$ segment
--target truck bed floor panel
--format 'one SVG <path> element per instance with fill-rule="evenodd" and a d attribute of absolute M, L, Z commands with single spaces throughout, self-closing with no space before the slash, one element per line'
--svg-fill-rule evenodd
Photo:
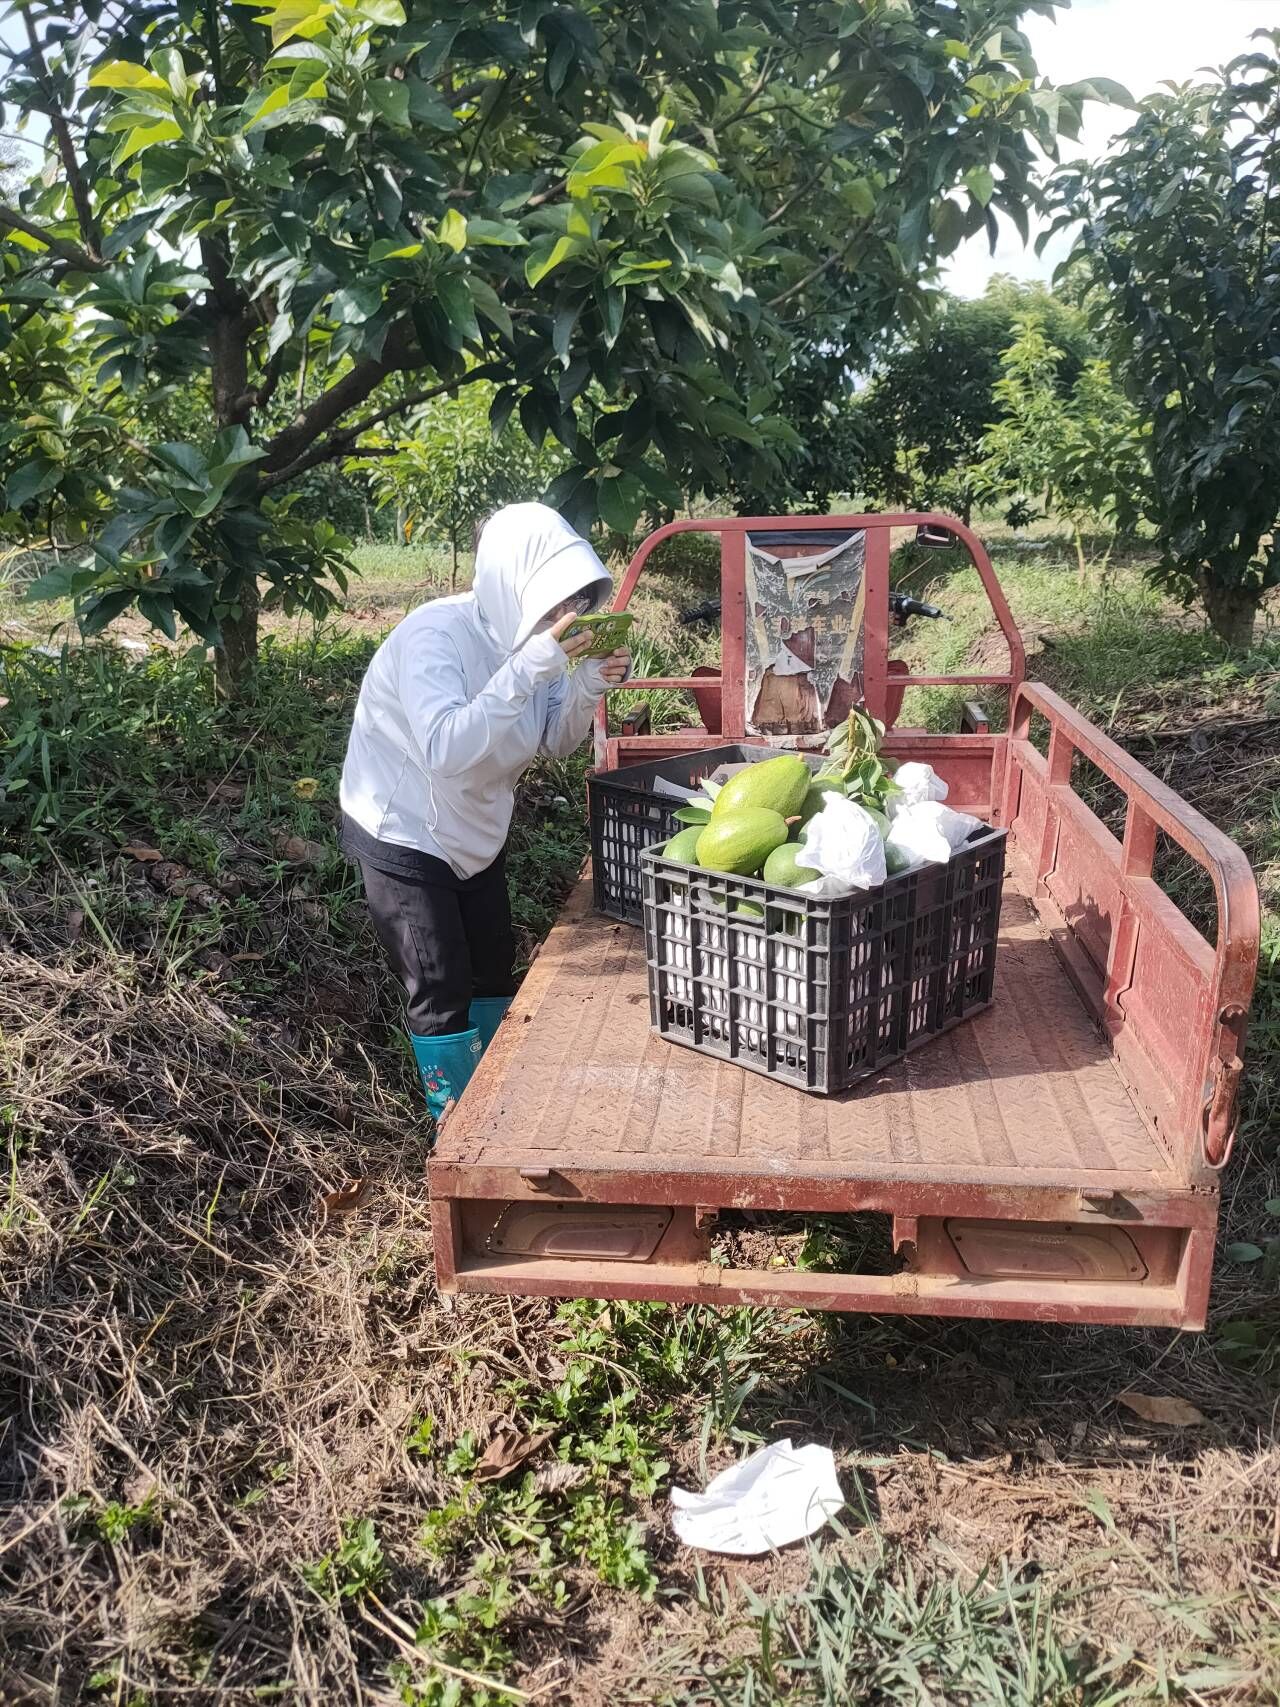
<path fill-rule="evenodd" d="M 1170 1184 L 1169 1165 L 1123 1082 L 1108 1048 L 1080 1000 L 1044 928 L 1012 876 L 1006 884 L 993 1006 L 840 1097 L 818 1098 L 658 1038 L 650 1031 L 643 933 L 592 913 L 590 881 L 581 880 L 516 999 L 511 1015 L 442 1136 L 431 1170 L 442 1186 L 474 1169 L 689 1173 L 751 1179 L 910 1179 L 1053 1186 Z"/>

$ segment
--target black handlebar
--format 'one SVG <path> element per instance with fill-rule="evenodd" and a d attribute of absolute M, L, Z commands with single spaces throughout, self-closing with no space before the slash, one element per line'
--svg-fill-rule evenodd
<path fill-rule="evenodd" d="M 915 598 L 910 595 L 891 591 L 888 596 L 889 609 L 898 626 L 904 625 L 910 618 L 920 616 L 933 619 L 947 619 L 941 608 Z M 702 604 L 680 612 L 680 623 L 691 624 L 719 619 L 721 613 L 721 599 L 715 596 Z"/>
<path fill-rule="evenodd" d="M 890 611 L 900 626 L 912 617 L 921 616 L 933 619 L 943 618 L 945 614 L 940 607 L 925 602 L 906 594 L 891 591 L 888 596 Z"/>

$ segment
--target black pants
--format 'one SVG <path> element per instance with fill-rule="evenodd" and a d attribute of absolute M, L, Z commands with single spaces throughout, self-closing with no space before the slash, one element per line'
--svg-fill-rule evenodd
<path fill-rule="evenodd" d="M 394 872 L 359 859 L 368 906 L 379 942 L 406 991 L 409 1030 L 418 1035 L 446 1035 L 467 1030 L 472 997 L 507 997 L 514 994 L 514 945 L 504 859 L 502 855 L 489 868 L 471 879 L 459 879 L 445 863 L 431 859 L 422 872 Z"/>

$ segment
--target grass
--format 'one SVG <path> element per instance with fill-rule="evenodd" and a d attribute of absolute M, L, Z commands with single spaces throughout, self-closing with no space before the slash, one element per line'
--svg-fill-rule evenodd
<path fill-rule="evenodd" d="M 271 634 L 252 711 L 214 710 L 205 660 L 163 646 L 137 658 L 107 645 L 53 658 L 7 647 L 0 727 L 0 1384 L 0 1673 L 6 1698 L 46 1702 L 405 1702 L 411 1707 L 490 1707 L 514 1701 L 736 1706 L 864 1700 L 892 1707 L 1097 1707 L 1124 1702 L 1261 1703 L 1280 1692 L 1274 1385 L 1280 1361 L 1280 1189 L 1275 1160 L 1280 952 L 1275 744 L 1241 732 L 1276 713 L 1277 648 L 1232 663 L 1121 567 L 1107 592 L 1078 588 L 1069 552 L 1000 550 L 999 569 L 1043 675 L 1244 840 L 1260 872 L 1269 909 L 1241 1157 L 1226 1176 L 1227 1239 L 1206 1337 L 1014 1324 L 438 1297 L 422 1183 L 428 1133 L 359 891 L 333 845 L 338 771 L 355 688 L 382 628 L 442 582 L 432 553 L 376 548 L 340 622 Z M 746 1449 L 786 1434 L 832 1445 L 850 1501 L 843 1528 L 779 1559 L 735 1564 L 683 1554 L 665 1519 L 670 1484 L 696 1487 Z M 580 757 L 534 770 L 522 791 L 508 863 L 524 954 L 543 936 L 584 849 Z M 653 669 L 666 674 L 715 657 L 713 639 L 677 618 L 711 589 L 694 550 L 674 558 L 637 601 Z M 977 590 L 936 556 L 916 578 L 957 621 L 907 631 L 916 661 L 960 663 L 986 646 Z M 1125 1388 L 1190 1397 L 1212 1419 L 1204 1429 L 1162 1432 L 1113 1403 Z M 368 1182 L 358 1211 L 325 1216 L 321 1201 L 351 1179 Z M 842 1228 L 810 1228 L 803 1260 L 821 1268 Z"/>

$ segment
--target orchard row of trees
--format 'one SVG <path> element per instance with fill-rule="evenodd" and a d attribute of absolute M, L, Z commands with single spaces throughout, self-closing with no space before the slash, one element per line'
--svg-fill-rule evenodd
<path fill-rule="evenodd" d="M 1138 419 L 1148 496 L 1171 584 L 1198 588 L 1221 631 L 1239 634 L 1278 568 L 1269 535 L 1280 464 L 1276 172 L 1280 34 L 1210 85 L 1148 102 L 1118 152 L 1098 169 L 1062 168 L 1045 189 L 1037 165 L 1077 134 L 1085 101 L 1127 99 L 1106 82 L 1051 88 L 1036 72 L 1017 21 L 1053 0 L 771 0 L 474 4 L 466 0 L 146 0 L 27 0 L 0 84 L 0 119 L 41 149 L 39 170 L 0 193 L 0 529 L 61 550 L 40 592 L 71 596 L 89 633 L 132 606 L 170 634 L 183 622 L 218 649 L 222 686 L 236 692 L 254 663 L 259 598 L 319 612 L 343 583 L 344 541 L 308 494 L 339 469 L 358 469 L 380 499 L 416 486 L 424 513 L 445 514 L 438 473 L 449 461 L 470 471 L 443 526 L 459 541 L 481 493 L 537 478 L 576 524 L 629 532 L 640 517 L 702 497 L 758 509 L 820 506 L 853 484 L 948 483 L 962 507 L 983 494 L 986 427 L 1022 428 L 1000 451 L 1034 501 L 1083 504 L 1088 468 L 1133 421 L 1107 399 L 1106 443 L 1089 438 L 1111 372 Z M 1052 206 L 1083 230 L 1075 272 L 1078 305 L 1024 318 L 1021 354 L 992 375 L 990 345 L 928 283 L 963 239 Z M 987 413 L 927 421 L 931 341 L 955 337 L 983 347 Z M 1046 386 L 1079 420 L 1075 475 L 1030 454 Z M 850 375 L 878 375 L 850 406 Z"/>

